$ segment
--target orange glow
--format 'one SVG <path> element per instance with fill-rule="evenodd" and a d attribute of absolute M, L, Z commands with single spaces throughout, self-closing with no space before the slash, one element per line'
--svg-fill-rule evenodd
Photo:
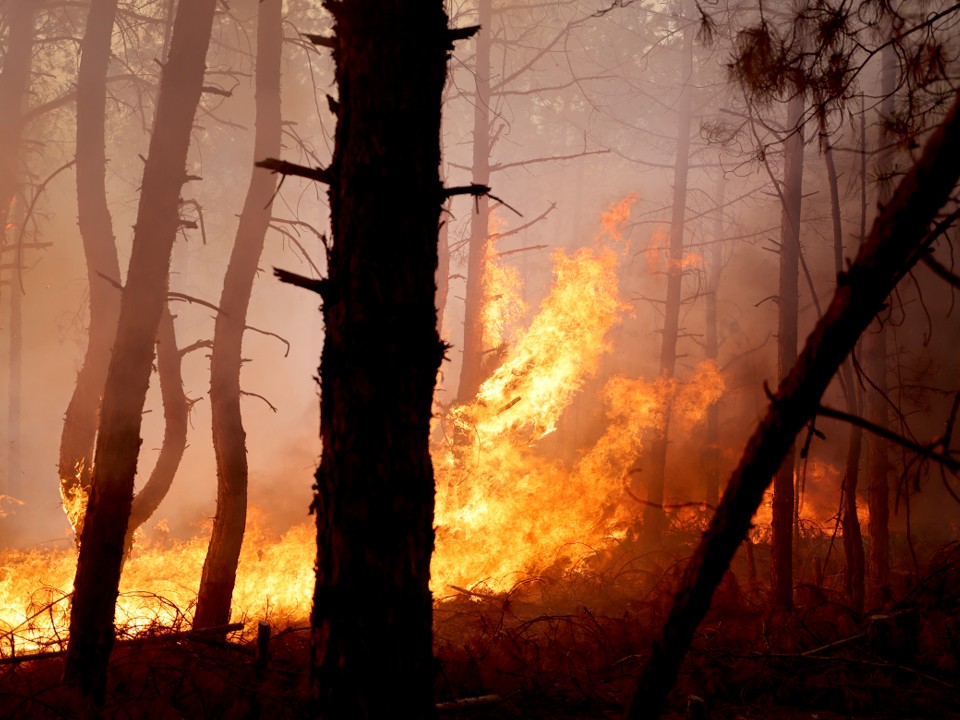
<path fill-rule="evenodd" d="M 452 587 L 486 587 L 497 592 L 514 586 L 519 579 L 554 568 L 563 570 L 625 538 L 639 509 L 624 490 L 643 445 L 644 431 L 662 427 L 667 406 L 680 427 L 698 422 L 724 389 L 720 371 L 711 363 L 701 363 L 684 381 L 611 376 L 600 388 L 595 381 L 603 355 L 611 350 L 608 335 L 629 309 L 619 293 L 617 272 L 626 252 L 622 237 L 633 195 L 605 211 L 592 247 L 553 253 L 554 283 L 527 327 L 506 338 L 501 363 L 483 383 L 475 400 L 452 409 L 442 420 L 433 454 L 437 485 L 436 510 L 437 541 L 432 566 L 432 587 L 440 598 Z M 309 522 L 272 537 L 253 510 L 248 521 L 233 603 L 233 621 L 246 621 L 249 634 L 255 631 L 254 621 L 266 619 L 277 625 L 307 622 L 312 595 L 316 532 Z M 171 541 L 162 522 L 147 536 L 139 535 L 124 569 L 116 618 L 122 633 L 133 634 L 158 625 L 185 625 L 192 617 L 208 536 L 207 531 L 188 541 Z M 6 552 L 1 563 L 0 589 L 0 654 L 60 646 L 68 620 L 67 599 L 75 569 L 76 553 L 71 551 Z M 597 433 L 562 460 L 547 438 L 564 424 L 564 414 L 590 385 Z M 519 275 L 492 271 L 489 303 L 520 306 Z"/>
<path fill-rule="evenodd" d="M 507 341 L 509 332 L 527 312 L 527 307 L 523 297 L 523 286 L 519 271 L 514 267 L 497 261 L 498 254 L 495 244 L 497 236 L 503 230 L 503 223 L 495 213 L 491 213 L 489 221 L 490 236 L 487 240 L 484 255 L 484 275 L 482 285 L 484 293 L 482 316 L 483 334 L 483 348 L 488 349 L 497 348 Z"/>

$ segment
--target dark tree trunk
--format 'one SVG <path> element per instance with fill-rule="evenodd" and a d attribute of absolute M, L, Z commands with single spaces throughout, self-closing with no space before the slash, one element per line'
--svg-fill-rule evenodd
<path fill-rule="evenodd" d="M 89 493 L 90 475 L 101 397 L 115 337 L 120 304 L 120 294 L 115 286 L 120 280 L 119 264 L 105 186 L 106 158 L 105 138 L 106 86 L 117 0 L 93 0 L 87 18 L 77 82 L 77 156 L 76 161 L 78 220 L 86 260 L 90 302 L 88 342 L 83 362 L 65 414 L 60 446 L 59 469 L 61 488 L 70 521 L 79 537 L 83 504 L 70 500 Z"/>
<path fill-rule="evenodd" d="M 783 379 L 796 362 L 798 339 L 798 291 L 800 244 L 800 220 L 802 191 L 804 142 L 801 124 L 804 108 L 803 94 L 799 92 L 788 102 L 787 128 L 789 133 L 784 145 L 785 161 L 782 189 L 782 208 L 778 310 L 778 375 Z M 772 532 L 771 593 L 774 606 L 785 609 L 793 607 L 793 533 L 795 500 L 794 483 L 795 452 L 791 449 L 785 456 L 774 482 Z"/>
<path fill-rule="evenodd" d="M 334 156 L 329 172 L 332 240 L 323 299 L 325 338 L 320 370 L 322 459 L 316 475 L 317 563 L 313 614 L 311 682 L 317 718 L 435 718 L 433 686 L 436 669 L 432 651 L 432 601 L 428 583 L 433 542 L 434 476 L 428 447 L 433 388 L 444 350 L 436 328 L 435 290 L 438 226 L 443 193 L 439 177 L 440 102 L 450 41 L 442 1 L 360 0 L 348 3 L 326 2 L 336 21 L 335 57 L 339 107 Z"/>
<path fill-rule="evenodd" d="M 127 530 L 128 548 L 134 531 L 152 516 L 168 492 L 178 469 L 187 443 L 189 402 L 183 392 L 182 379 L 182 358 L 177 342 L 173 315 L 167 306 L 161 316 L 156 342 L 156 361 L 164 414 L 165 429 L 162 446 L 155 465 L 147 482 L 134 498 Z"/>
<path fill-rule="evenodd" d="M 682 63 L 681 74 L 683 83 L 677 109 L 678 119 L 669 254 L 667 265 L 667 286 L 660 360 L 660 378 L 669 379 L 675 376 L 682 289 L 685 217 L 690 146 L 690 133 L 692 118 L 694 9 L 692 0 L 685 0 L 684 5 Z M 666 466 L 671 408 L 669 402 L 664 411 L 664 423 L 652 440 L 649 452 L 649 475 L 647 481 L 647 501 L 643 515 L 643 534 L 647 542 L 655 545 L 661 542 L 666 520 L 663 504 L 666 481 Z"/>
<path fill-rule="evenodd" d="M 708 271 L 705 299 L 706 318 L 705 337 L 705 358 L 717 364 L 719 356 L 718 315 L 718 297 L 723 266 L 723 251 L 725 188 L 725 180 L 721 178 L 717 190 L 716 202 L 718 215 L 716 220 L 713 242 L 709 251 Z M 718 400 L 707 408 L 706 444 L 702 456 L 705 478 L 705 501 L 711 506 L 716 506 L 719 498 L 720 470 L 720 404 Z"/>
<path fill-rule="evenodd" d="M 870 539 L 869 563 L 872 586 L 872 602 L 879 606 L 889 600 L 890 545 L 889 538 L 889 483 L 890 465 L 887 443 L 879 437 L 871 437 L 868 442 L 867 463 L 869 521 L 868 528 Z M 888 344 L 886 324 L 877 322 L 863 342 L 864 370 L 872 386 L 867 390 L 866 415 L 870 422 L 880 427 L 888 427 L 890 421 L 887 394 L 887 348 Z M 881 82 L 883 99 L 880 110 L 883 121 L 892 118 L 895 112 L 895 94 L 898 77 L 898 59 L 894 48 L 890 45 L 882 50 L 882 67 Z M 893 136 L 884 130 L 881 134 L 877 166 L 877 173 L 881 180 L 878 198 L 881 207 L 888 201 L 892 182 L 890 178 L 893 170 Z"/>
<path fill-rule="evenodd" d="M 0 151 L 0 248 L 8 249 L 13 265 L 10 275 L 8 386 L 7 463 L 5 482 L 0 481 L 0 494 L 19 496 L 21 479 L 21 430 L 22 308 L 23 292 L 20 275 L 23 270 L 22 253 L 8 242 L 7 225 L 13 219 L 11 212 L 19 184 L 19 153 L 24 123 L 23 112 L 30 80 L 34 35 L 35 4 L 30 0 L 11 0 L 6 7 L 9 27 L 7 50 L 0 75 Z M 22 230 L 19 222 L 15 222 L 14 234 L 19 237 Z"/>
<path fill-rule="evenodd" d="M 82 534 L 71 610 L 70 637 L 65 668 L 65 681 L 97 704 L 103 704 L 107 665 L 113 642 L 113 623 L 127 524 L 130 515 L 140 439 L 141 417 L 150 377 L 154 343 L 166 298 L 170 258 L 179 223 L 180 190 L 186 179 L 186 161 L 192 125 L 200 97 L 216 0 L 196 0 L 179 5 L 172 38 L 170 53 L 163 70 L 154 125 L 143 180 L 127 280 L 122 296 L 116 341 L 105 384 L 91 487 Z"/>
<path fill-rule="evenodd" d="M 250 297 L 271 215 L 272 199 L 276 189 L 276 176 L 262 169 L 254 169 L 240 218 L 235 242 L 225 277 L 216 320 L 211 363 L 211 401 L 213 440 L 217 466 L 217 509 L 210 542 L 203 569 L 194 624 L 198 628 L 226 625 L 230 619 L 231 602 L 246 520 L 248 466 L 241 412 L 241 349 Z M 281 133 L 280 84 L 282 35 L 281 0 L 260 0 L 258 13 L 256 75 L 256 131 L 254 145 L 254 161 L 279 156 Z"/>
<path fill-rule="evenodd" d="M 954 159 L 960 155 L 960 94 L 939 129 L 931 136 L 919 161 L 903 179 L 889 203 L 880 212 L 849 271 L 841 278 L 829 307 L 815 327 L 791 372 L 785 377 L 735 469 L 715 515 L 686 568 L 670 614 L 641 673 L 628 715 L 631 720 L 657 719 L 697 627 L 709 607 L 711 598 L 739 545 L 749 532 L 751 521 L 776 470 L 791 449 L 798 433 L 816 415 L 821 396 L 840 366 L 899 281 L 928 250 L 928 228 L 960 179 L 960 165 Z"/>
<path fill-rule="evenodd" d="M 462 362 L 457 397 L 461 403 L 470 402 L 475 396 L 484 378 L 483 367 L 484 350 L 483 342 L 484 264 L 489 233 L 489 200 L 485 195 L 474 200 L 471 219 L 466 286 Z M 487 186 L 490 179 L 491 126 L 490 117 L 491 70 L 492 0 L 478 0 L 478 24 L 482 27 L 476 35 L 475 72 L 476 91 L 474 110 L 472 169 L 474 183 Z"/>

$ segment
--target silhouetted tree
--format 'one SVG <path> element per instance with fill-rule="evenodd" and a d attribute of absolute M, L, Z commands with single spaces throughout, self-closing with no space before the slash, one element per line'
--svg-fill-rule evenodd
<path fill-rule="evenodd" d="M 276 176 L 262 169 L 254 169 L 240 218 L 233 249 L 225 277 L 216 319 L 211 362 L 211 401 L 213 440 L 217 466 L 217 508 L 209 548 L 205 559 L 194 621 L 194 627 L 216 627 L 229 623 L 231 602 L 246 518 L 248 466 L 240 403 L 241 350 L 250 298 L 271 215 L 272 202 L 276 189 Z M 257 19 L 255 88 L 256 104 L 255 161 L 278 156 L 280 149 L 281 131 L 280 66 L 282 41 L 281 0 L 260 0 Z"/>
<path fill-rule="evenodd" d="M 328 255 L 328 278 L 321 283 L 325 337 L 320 369 L 322 459 L 316 475 L 317 562 L 312 621 L 312 683 L 316 718 L 434 718 L 432 631 L 432 600 L 428 582 L 434 537 L 433 522 L 434 476 L 428 447 L 433 389 L 444 349 L 437 332 L 435 302 L 438 224 L 444 193 L 439 177 L 441 96 L 452 39 L 467 35 L 448 30 L 442 1 L 410 4 L 396 0 L 358 0 L 348 3 L 329 1 L 325 5 L 335 19 L 333 46 L 338 92 L 334 156 L 323 176 L 328 181 L 333 235 Z"/>
<path fill-rule="evenodd" d="M 84 520 L 70 617 L 70 637 L 64 674 L 66 682 L 96 704 L 103 704 L 106 682 L 106 671 L 113 640 L 113 622 L 127 526 L 130 514 L 139 448 L 142 411 L 150 378 L 153 348 L 166 298 L 171 252 L 180 222 L 179 203 L 182 184 L 187 181 L 186 162 L 192 125 L 203 87 L 204 63 L 212 26 L 216 0 L 197 0 L 179 5 L 173 30 L 169 56 L 164 66 L 150 146 L 144 172 L 127 281 L 123 289 L 117 335 L 105 383 L 90 495 Z"/>

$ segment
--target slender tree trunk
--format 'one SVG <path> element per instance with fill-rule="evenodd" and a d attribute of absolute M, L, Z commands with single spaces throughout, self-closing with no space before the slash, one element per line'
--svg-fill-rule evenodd
<path fill-rule="evenodd" d="M 433 686 L 436 669 L 432 651 L 432 603 L 429 580 L 433 541 L 434 476 L 429 451 L 432 395 L 443 349 L 436 327 L 435 282 L 439 212 L 444 197 L 439 177 L 440 102 L 450 41 L 442 1 L 410 3 L 399 0 L 357 0 L 345 3 L 326 2 L 336 20 L 335 54 L 339 107 L 334 156 L 329 170 L 332 241 L 323 306 L 325 337 L 320 369 L 322 459 L 316 475 L 317 563 L 312 622 L 312 683 L 317 718 L 435 718 Z"/>
<path fill-rule="evenodd" d="M 747 444 L 739 464 L 732 475 L 716 513 L 685 570 L 670 613 L 637 682 L 636 691 L 628 713 L 629 720 L 651 720 L 658 718 L 698 624 L 707 612 L 713 594 L 749 529 L 773 475 L 790 451 L 798 433 L 816 415 L 822 395 L 841 364 L 897 284 L 929 248 L 928 228 L 960 179 L 960 165 L 955 160 L 960 154 L 960 93 L 944 121 L 927 143 L 920 160 L 901 181 L 890 202 L 881 210 L 849 271 L 840 280 L 832 301 L 810 335 L 791 372 L 785 377 L 760 423 Z"/>
<path fill-rule="evenodd" d="M 685 220 L 690 142 L 690 131 L 692 123 L 694 7 L 692 0 L 684 0 L 682 64 L 682 86 L 677 108 L 677 147 L 675 159 L 673 195 L 665 311 L 660 360 L 660 377 L 667 380 L 675 377 L 682 287 Z M 664 411 L 664 422 L 651 443 L 649 454 L 649 474 L 647 482 L 647 499 L 649 504 L 644 507 L 643 520 L 643 534 L 648 543 L 657 544 L 661 543 L 666 521 L 663 505 L 666 480 L 666 466 L 671 408 L 669 402 Z"/>
<path fill-rule="evenodd" d="M 35 4 L 29 0 L 9 0 L 6 9 L 9 27 L 7 49 L 0 74 L 0 191 L 0 248 L 8 244 L 7 228 L 20 180 L 19 155 L 24 124 L 23 111 L 29 86 L 34 38 Z M 7 457 L 6 482 L 0 482 L 0 492 L 17 496 L 20 491 L 22 470 L 21 466 L 22 342 L 22 312 L 23 292 L 20 275 L 23 270 L 22 253 L 19 248 L 10 248 L 15 266 L 10 274 L 8 389 Z M 19 237 L 22 230 L 19 222 L 15 222 L 14 234 Z"/>
<path fill-rule="evenodd" d="M 782 211 L 779 274 L 778 369 L 780 378 L 784 378 L 796 361 L 798 340 L 800 221 L 802 190 L 804 140 L 801 124 L 804 107 L 803 93 L 798 92 L 788 103 L 787 127 L 790 134 L 784 144 L 785 161 L 782 191 Z M 794 483 L 795 451 L 789 450 L 776 474 L 773 499 L 771 583 L 773 605 L 788 610 L 793 606 L 793 533 L 795 500 Z"/>
<path fill-rule="evenodd" d="M 8 379 L 7 468 L 7 483 L 6 492 L 14 497 L 19 497 L 22 489 L 22 454 L 21 439 L 22 401 L 23 297 L 24 293 L 19 276 L 23 271 L 22 263 L 18 257 L 17 267 L 12 271 L 11 278 L 10 295 Z"/>
<path fill-rule="evenodd" d="M 460 402 L 468 402 L 475 397 L 483 378 L 483 365 L 484 351 L 483 342 L 484 262 L 489 234 L 489 200 L 485 195 L 475 198 L 471 218 L 466 288 L 462 363 L 457 397 Z M 475 72 L 476 90 L 474 109 L 472 171 L 474 184 L 489 185 L 490 176 L 491 128 L 490 115 L 491 69 L 492 0 L 478 0 L 478 23 L 481 27 L 476 36 Z"/>
<path fill-rule="evenodd" d="M 127 524 L 130 515 L 140 438 L 141 417 L 150 377 L 154 343 L 166 298 L 170 258 L 179 223 L 180 190 L 187 177 L 185 168 L 191 130 L 203 85 L 205 56 L 209 42 L 216 0 L 196 0 L 179 4 L 168 59 L 163 69 L 158 103 L 143 180 L 127 281 L 122 294 L 117 336 L 105 384 L 93 474 L 82 534 L 71 610 L 70 637 L 65 668 L 65 682 L 76 686 L 82 695 L 101 706 L 106 687 L 106 671 L 113 640 L 113 623 Z"/>
<path fill-rule="evenodd" d="M 127 530 L 127 545 L 128 549 L 134 531 L 151 517 L 167 494 L 179 467 L 187 444 L 189 402 L 183 392 L 182 377 L 182 357 L 177 343 L 174 320 L 169 307 L 165 307 L 161 316 L 156 342 L 156 361 L 164 414 L 165 428 L 163 442 L 155 465 L 147 482 L 134 498 Z"/>
<path fill-rule="evenodd" d="M 864 551 L 861 528 L 857 511 L 857 491 L 863 432 L 862 427 L 851 425 L 841 489 L 841 520 L 843 531 L 843 543 L 845 556 L 844 591 L 850 607 L 857 613 L 862 613 L 864 601 Z M 843 243 L 838 180 L 831 146 L 828 139 L 824 137 L 823 149 L 830 195 L 835 269 L 838 279 L 843 271 L 842 247 Z M 862 402 L 860 388 L 853 370 L 852 361 L 848 358 L 840 368 L 848 412 L 858 416 Z"/>
<path fill-rule="evenodd" d="M 873 436 L 868 442 L 867 463 L 870 548 L 869 557 L 870 576 L 873 584 L 872 603 L 880 606 L 889 600 L 890 545 L 889 536 L 889 483 L 890 465 L 887 446 L 884 440 Z M 867 391 L 866 414 L 868 420 L 881 427 L 888 427 L 890 422 L 887 394 L 888 390 L 887 373 L 888 341 L 886 325 L 877 321 L 864 340 L 864 370 L 872 385 Z M 898 80 L 898 60 L 893 46 L 882 49 L 881 91 L 883 96 L 880 111 L 883 119 L 892 118 L 895 112 L 895 93 Z M 881 132 L 880 141 L 881 148 L 877 160 L 877 174 L 883 179 L 878 197 L 881 208 L 888 201 L 892 182 L 889 178 L 893 170 L 893 138 L 889 132 Z"/>
<path fill-rule="evenodd" d="M 272 199 L 276 189 L 276 176 L 262 169 L 254 169 L 240 218 L 235 242 L 225 277 L 216 320 L 211 363 L 211 401 L 213 440 L 217 466 L 217 509 L 210 542 L 203 569 L 194 624 L 198 628 L 220 626 L 229 623 L 232 596 L 246 520 L 248 465 L 241 411 L 241 350 L 250 298 L 271 215 Z M 256 75 L 256 131 L 254 145 L 254 161 L 279 156 L 281 135 L 280 74 L 282 35 L 281 0 L 260 0 L 258 13 Z"/>
<path fill-rule="evenodd" d="M 105 142 L 106 86 L 117 0 L 93 0 L 87 18 L 77 82 L 77 157 L 76 162 L 78 221 L 86 260 L 90 302 L 88 341 L 84 359 L 65 415 L 60 447 L 59 468 L 61 488 L 69 518 L 79 538 L 84 502 L 76 502 L 89 493 L 90 476 L 100 403 L 119 316 L 120 296 L 115 284 L 120 282 L 120 269 L 106 192 L 105 176 L 107 160 Z"/>
<path fill-rule="evenodd" d="M 709 253 L 707 284 L 705 296 L 706 319 L 705 338 L 705 358 L 718 364 L 719 352 L 718 321 L 718 297 L 723 266 L 724 209 L 726 182 L 722 177 L 718 183 L 715 201 L 718 208 L 713 241 Z M 720 405 L 718 400 L 707 408 L 706 446 L 703 451 L 703 462 L 705 477 L 705 501 L 712 506 L 716 506 L 719 498 L 720 470 Z"/>

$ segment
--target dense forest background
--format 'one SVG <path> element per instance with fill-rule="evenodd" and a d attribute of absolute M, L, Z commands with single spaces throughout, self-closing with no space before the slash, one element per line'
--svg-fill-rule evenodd
<path fill-rule="evenodd" d="M 896 288 L 810 410 L 724 579 L 719 604 L 732 626 L 754 619 L 767 642 L 788 654 L 878 633 L 871 614 L 895 617 L 932 577 L 951 579 L 930 594 L 949 609 L 922 614 L 914 636 L 940 635 L 920 650 L 877 651 L 888 666 L 918 668 L 933 686 L 956 670 L 960 488 L 954 439 L 960 387 L 956 358 L 955 177 L 925 175 L 928 186 L 910 187 L 927 142 L 955 148 L 960 5 L 938 2 L 475 1 L 447 5 L 450 50 L 437 133 L 441 189 L 427 177 L 421 197 L 441 203 L 431 324 L 447 344 L 430 407 L 435 652 L 445 661 L 448 696 L 535 687 L 539 671 L 583 680 L 600 666 L 631 678 L 667 614 L 672 594 L 731 477 L 751 454 L 743 448 L 764 416 L 786 398 L 777 388 L 855 270 L 860 245 L 881 242 L 885 223 L 920 250 L 882 277 Z M 173 1 L 0 2 L 0 632 L 3 658 L 28 650 L 62 654 L 79 541 L 116 517 L 99 498 L 83 519 L 113 442 L 130 470 L 124 518 L 111 540 L 121 598 L 121 637 L 140 627 L 228 628 L 253 643 L 261 619 L 280 632 L 305 624 L 338 563 L 325 559 L 324 539 L 339 543 L 337 510 L 343 496 L 380 518 L 371 493 L 341 496 L 331 437 L 407 400 L 364 389 L 344 400 L 335 379 L 370 359 L 373 366 L 430 369 L 435 339 L 420 326 L 422 303 L 381 280 L 391 263 L 401 285 L 433 267 L 433 250 L 411 240 L 431 218 L 406 194 L 432 151 L 402 71 L 379 91 L 346 63 L 392 63 L 366 46 L 363 12 L 304 0 L 232 0 L 196 4 L 197 19 Z M 350 170 L 407 137 L 410 183 L 383 171 L 396 192 L 367 196 Z M 108 369 L 110 347 L 134 348 L 150 378 L 143 406 L 108 399 L 136 383 Z M 438 14 L 395 16 L 430 49 Z M 629 691 L 588 690 L 580 694 L 605 712 L 629 706 Z M 378 312 L 382 340 L 336 354 Z M 95 428 L 104 418 L 139 416 L 129 437 Z M 312 675 L 314 699 L 354 706 Z M 370 278 L 379 296 L 358 293 L 348 278 Z M 180 126 L 182 178 L 170 138 Z M 911 197 L 941 198 L 928 211 Z"/>

